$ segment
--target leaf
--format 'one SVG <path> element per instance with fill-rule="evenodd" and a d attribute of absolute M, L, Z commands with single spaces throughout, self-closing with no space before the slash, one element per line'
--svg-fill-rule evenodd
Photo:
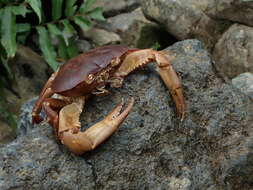
<path fill-rule="evenodd" d="M 25 44 L 27 38 L 29 34 L 29 32 L 25 32 L 25 33 L 18 34 L 17 38 L 17 42 L 21 44 Z"/>
<path fill-rule="evenodd" d="M 18 6 L 12 6 L 12 10 L 13 14 L 18 15 L 23 15 L 21 16 L 25 17 L 26 13 L 30 12 L 32 12 L 25 7 L 27 6 L 25 6 L 22 4 Z"/>
<path fill-rule="evenodd" d="M 2 37 L 1 42 L 7 53 L 7 57 L 14 57 L 16 50 L 17 47 L 16 42 L 16 17 L 17 16 L 13 15 L 11 7 L 7 6 L 8 7 L 5 7 L 3 11 L 2 20 L 6 21 L 4 27 L 1 27 L 1 33 Z"/>
<path fill-rule="evenodd" d="M 81 16 L 77 16 L 75 17 L 74 18 L 74 22 L 78 25 L 84 30 L 88 30 L 91 26 L 91 22 L 90 21 L 86 19 Z"/>
<path fill-rule="evenodd" d="M 3 10 L 5 10 L 0 8 L 0 40 L 1 38 L 1 30 L 2 22 L 3 18 L 2 20 Z"/>
<path fill-rule="evenodd" d="M 8 64 L 8 61 L 2 57 L 0 57 L 1 62 L 4 67 L 4 69 L 5 69 L 7 73 L 7 77 L 10 79 L 14 79 L 13 73 L 12 73 L 10 68 Z"/>
<path fill-rule="evenodd" d="M 58 29 L 56 25 L 54 24 L 48 23 L 50 24 L 47 24 L 48 29 L 50 33 L 56 36 L 58 35 L 62 35 L 62 32 Z"/>
<path fill-rule="evenodd" d="M 77 6 L 73 4 L 77 3 L 76 2 L 76 0 L 66 0 L 66 3 L 65 16 L 73 16 L 77 8 Z"/>
<path fill-rule="evenodd" d="M 162 46 L 158 43 L 160 42 L 155 42 L 150 48 L 155 50 L 159 50 L 161 47 Z"/>
<path fill-rule="evenodd" d="M 31 29 L 31 25 L 28 23 L 19 23 L 21 24 L 17 24 L 17 40 L 19 43 L 23 43 L 24 44 L 28 35 L 29 35 Z"/>
<path fill-rule="evenodd" d="M 51 0 L 52 4 L 52 16 L 53 20 L 55 20 L 59 19 L 62 15 L 62 10 L 63 0 Z"/>
<path fill-rule="evenodd" d="M 16 25 L 17 29 L 17 33 L 29 32 L 31 29 L 31 24 L 27 23 L 20 23 Z"/>
<path fill-rule="evenodd" d="M 62 21 L 63 25 L 64 25 L 64 29 L 62 33 L 64 39 L 67 46 L 69 45 L 68 39 L 74 35 L 75 33 L 75 31 L 73 27 L 69 22 L 70 21 L 66 19 Z"/>
<path fill-rule="evenodd" d="M 39 0 L 27 0 L 27 1 L 37 15 L 39 19 L 39 23 L 41 23 L 41 16 L 42 18 L 41 13 L 41 9 L 42 9 L 41 5 L 41 1 Z"/>
<path fill-rule="evenodd" d="M 75 40 L 70 40 L 69 45 L 67 49 L 68 57 L 71 58 L 77 55 L 78 55 L 78 48 L 77 48 Z"/>
<path fill-rule="evenodd" d="M 48 32 L 45 27 L 40 26 L 36 28 L 38 29 L 37 30 L 39 35 L 39 41 L 40 47 L 42 51 L 44 57 L 50 66 L 54 71 L 56 71 L 58 67 L 58 63 L 56 61 L 56 53 L 51 42 Z"/>
<path fill-rule="evenodd" d="M 84 14 L 85 13 L 89 11 L 89 10 L 96 1 L 97 0 L 87 0 L 81 5 L 80 9 L 80 13 Z"/>
<path fill-rule="evenodd" d="M 58 53 L 60 57 L 61 58 L 65 60 L 69 59 L 68 58 L 68 55 L 67 48 L 66 44 L 62 36 L 59 36 L 59 42 Z"/>
<path fill-rule="evenodd" d="M 15 3 L 15 0 L 0 0 L 0 4 L 8 4 Z"/>
<path fill-rule="evenodd" d="M 103 12 L 101 7 L 98 7 L 89 12 L 89 16 L 94 19 L 97 20 L 101 21 L 105 21 L 105 19 L 102 13 Z"/>

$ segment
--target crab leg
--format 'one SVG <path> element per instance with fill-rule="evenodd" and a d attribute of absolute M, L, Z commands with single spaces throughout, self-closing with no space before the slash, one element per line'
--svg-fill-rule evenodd
<path fill-rule="evenodd" d="M 51 88 L 50 87 L 57 73 L 58 72 L 56 72 L 52 74 L 44 86 L 40 94 L 38 99 L 35 104 L 35 105 L 32 111 L 32 123 L 36 123 L 36 124 L 40 123 L 43 119 L 39 116 L 39 114 L 42 108 L 42 103 L 43 103 L 45 99 L 50 97 L 54 94 Z"/>
<path fill-rule="evenodd" d="M 53 90 L 52 92 L 51 88 L 47 88 L 42 95 L 41 94 L 39 98 L 36 102 L 34 107 L 32 111 L 32 121 L 33 125 L 35 122 L 36 124 L 40 123 L 43 119 L 39 114 L 41 112 L 43 101 L 44 103 L 44 100 L 52 96 L 53 94 Z"/>
<path fill-rule="evenodd" d="M 58 137 L 58 133 L 59 119 L 58 113 L 60 110 L 62 108 L 68 104 L 68 102 L 64 100 L 53 98 L 49 98 L 47 99 L 46 99 L 42 106 L 46 113 L 46 114 L 48 117 L 47 119 L 50 124 L 54 129 L 54 133 L 56 137 Z"/>
<path fill-rule="evenodd" d="M 110 113 L 101 121 L 92 126 L 83 132 L 79 131 L 81 126 L 79 120 L 80 113 L 82 112 L 82 106 L 75 102 L 62 108 L 59 115 L 59 135 L 61 142 L 65 145 L 74 153 L 78 155 L 82 154 L 87 151 L 93 150 L 94 149 L 114 133 L 122 122 L 123 122 L 129 113 L 134 103 L 133 97 L 125 110 L 121 112 L 123 104 L 123 101 L 115 107 L 111 113 Z"/>
<path fill-rule="evenodd" d="M 177 110 L 177 114 L 183 121 L 184 117 L 185 111 L 185 106 L 183 94 L 180 80 L 177 75 L 170 62 L 168 58 L 161 52 L 156 51 L 151 49 L 145 49 L 143 50 L 137 50 L 128 54 L 121 65 L 117 71 L 114 75 L 115 77 L 113 85 L 114 87 L 118 87 L 121 86 L 124 77 L 128 75 L 128 74 L 136 69 L 145 65 L 153 61 L 157 62 L 158 67 L 158 71 L 160 75 L 167 87 L 170 91 L 172 95 L 174 101 L 176 105 Z"/>

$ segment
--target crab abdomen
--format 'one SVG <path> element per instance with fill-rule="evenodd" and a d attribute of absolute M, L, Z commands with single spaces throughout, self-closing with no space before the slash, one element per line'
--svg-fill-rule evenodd
<path fill-rule="evenodd" d="M 94 49 L 82 54 L 78 55 L 78 56 L 71 59 L 61 66 L 56 77 L 55 78 L 51 86 L 54 92 L 58 93 L 70 90 L 86 80 L 89 74 L 94 74 L 100 71 L 104 68 L 108 66 L 113 58 L 118 57 L 119 57 L 128 51 L 130 48 L 126 46 L 120 45 L 109 45 L 111 46 L 106 46 Z"/>

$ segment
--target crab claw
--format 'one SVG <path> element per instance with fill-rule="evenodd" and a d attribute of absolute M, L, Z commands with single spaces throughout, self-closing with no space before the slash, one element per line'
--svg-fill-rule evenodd
<path fill-rule="evenodd" d="M 153 61 L 157 62 L 157 69 L 160 75 L 167 87 L 171 93 L 177 109 L 177 114 L 180 119 L 181 117 L 181 121 L 184 119 L 185 115 L 185 104 L 182 87 L 181 82 L 176 72 L 173 68 L 170 62 L 170 56 L 165 53 L 166 52 L 151 50 L 153 49 L 146 49 L 142 50 L 136 50 L 126 55 L 126 56 L 122 63 L 116 72 L 115 71 L 114 77 L 117 78 L 116 84 L 112 84 L 116 87 L 121 86 L 124 77 L 128 75 L 131 72 Z"/>
<path fill-rule="evenodd" d="M 65 131 L 59 131 L 59 135 L 61 142 L 69 148 L 71 152 L 76 153 L 74 154 L 80 155 L 87 151 L 93 150 L 100 144 L 113 134 L 128 115 L 134 104 L 134 99 L 132 98 L 129 103 L 125 110 L 121 112 L 124 103 L 123 100 L 115 107 L 111 113 L 110 113 L 101 121 L 92 126 L 83 132 L 80 131 L 80 127 L 79 116 L 81 112 L 77 104 L 74 103 L 64 107 L 60 112 L 60 119 L 59 128 Z M 69 120 L 70 117 L 66 117 L 66 113 L 70 112 L 71 109 L 71 121 L 64 122 L 63 120 Z M 72 124 L 72 126 L 60 126 L 65 123 Z M 77 113 L 75 117 L 73 117 L 73 113 Z"/>

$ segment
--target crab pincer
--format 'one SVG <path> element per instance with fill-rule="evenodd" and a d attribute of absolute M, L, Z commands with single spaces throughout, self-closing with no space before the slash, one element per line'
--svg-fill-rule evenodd
<path fill-rule="evenodd" d="M 122 111 L 123 104 L 124 104 L 123 100 L 101 121 L 92 126 L 83 132 L 80 131 L 80 127 L 79 116 L 81 112 L 80 108 L 75 102 L 61 109 L 60 114 L 59 133 L 59 137 L 62 143 L 63 144 L 68 147 L 70 151 L 78 155 L 83 153 L 87 151 L 90 151 L 94 149 L 114 133 L 130 112 L 132 108 L 134 103 L 133 97 L 127 107 Z"/>

